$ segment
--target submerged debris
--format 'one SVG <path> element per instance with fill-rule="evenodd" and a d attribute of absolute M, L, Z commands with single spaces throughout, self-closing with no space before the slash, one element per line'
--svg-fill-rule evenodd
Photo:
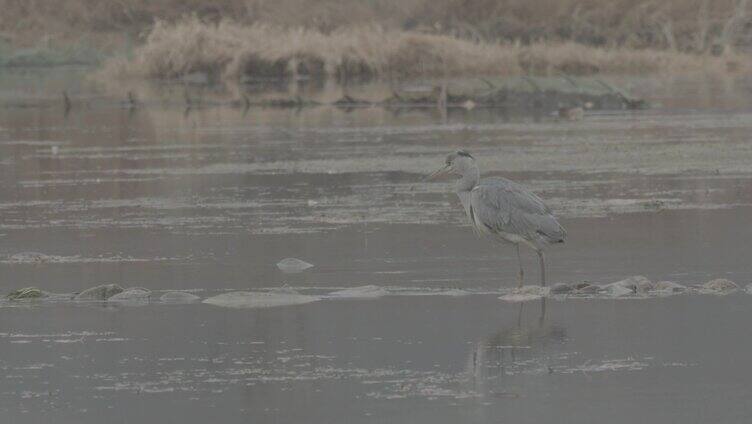
<path fill-rule="evenodd" d="M 49 295 L 36 287 L 28 287 L 26 288 L 18 289 L 13 291 L 5 297 L 9 300 L 14 300 L 35 299 L 44 298 Z"/>
<path fill-rule="evenodd" d="M 199 301 L 201 298 L 188 292 L 176 291 L 165 292 L 160 298 L 160 301 L 166 303 L 190 303 Z"/>
<path fill-rule="evenodd" d="M 582 295 L 589 295 L 597 293 L 600 289 L 600 287 L 596 285 L 587 282 L 583 282 L 575 285 L 575 293 Z"/>
<path fill-rule="evenodd" d="M 600 286 L 593 284 L 589 282 L 580 282 L 572 285 L 572 293 L 580 295 L 589 295 L 597 293 L 601 290 Z"/>
<path fill-rule="evenodd" d="M 147 289 L 136 287 L 132 288 L 129 288 L 106 299 L 109 302 L 136 303 L 148 303 L 151 295 L 151 291 Z"/>
<path fill-rule="evenodd" d="M 6 295 L 6 299 L 10 301 L 32 299 L 43 299 L 46 301 L 68 301 L 72 300 L 81 301 L 104 301 L 123 304 L 142 304 L 154 301 L 153 296 L 153 292 L 148 289 L 140 287 L 132 287 L 124 290 L 119 285 L 113 284 L 108 284 L 90 288 L 78 294 L 74 293 L 52 293 L 44 291 L 35 287 L 29 287 L 15 290 Z M 163 303 L 190 303 L 199 301 L 200 298 L 190 293 L 178 291 L 171 291 L 163 294 L 158 300 Z"/>
<path fill-rule="evenodd" d="M 100 301 L 107 300 L 113 296 L 118 294 L 124 291 L 122 287 L 116 284 L 106 284 L 87 289 L 75 296 L 74 300 L 85 300 Z"/>
<path fill-rule="evenodd" d="M 551 295 L 562 297 L 568 296 L 581 297 L 594 297 L 617 298 L 623 297 L 638 298 L 666 296 L 690 292 L 698 294 L 713 294 L 724 295 L 737 291 L 740 287 L 735 283 L 726 279 L 714 279 L 703 284 L 689 287 L 670 281 L 661 281 L 654 283 L 643 276 L 633 276 L 623 280 L 603 285 L 596 285 L 585 282 L 579 283 L 560 283 L 553 286 L 550 291 Z"/>
<path fill-rule="evenodd" d="M 654 290 L 654 285 L 650 280 L 643 276 L 633 276 L 626 279 L 606 285 L 601 288 L 600 292 L 608 294 L 614 297 L 616 297 L 641 294 L 642 295 L 646 294 Z"/>
<path fill-rule="evenodd" d="M 318 296 L 303 295 L 293 291 L 275 292 L 253 292 L 238 291 L 234 292 L 224 293 L 204 300 L 203 303 L 209 304 L 222 307 L 235 308 L 261 308 L 297 305 L 309 303 L 321 300 Z"/>
<path fill-rule="evenodd" d="M 659 283 L 654 283 L 643 276 L 633 276 L 613 283 L 602 285 L 595 284 L 588 282 L 566 283 L 558 283 L 551 288 L 550 294 L 556 296 L 593 297 L 618 298 L 619 297 L 643 297 L 663 295 L 671 293 L 678 293 L 686 290 L 686 287 L 679 284 L 667 281 L 663 281 Z"/>
<path fill-rule="evenodd" d="M 600 285 L 588 282 L 558 283 L 550 287 L 531 285 L 505 290 L 498 299 L 513 303 L 532 301 L 549 297 L 559 300 L 570 298 L 603 299 L 641 299 L 670 296 L 683 293 L 725 295 L 739 291 L 740 287 L 728 279 L 715 279 L 699 285 L 687 286 L 671 281 L 652 282 L 644 276 L 633 276 L 613 283 Z M 333 291 L 323 295 L 306 295 L 286 286 L 266 291 L 239 291 L 224 293 L 205 299 L 202 303 L 231 308 L 261 308 L 304 304 L 326 299 L 376 299 L 386 296 L 462 296 L 474 294 L 493 294 L 498 297 L 498 292 L 454 289 L 387 287 L 367 285 Z M 28 287 L 15 290 L 5 296 L 6 301 L 32 300 L 37 299 L 46 302 L 85 301 L 97 301 L 125 305 L 138 305 L 150 303 L 193 303 L 201 300 L 198 296 L 184 291 L 168 291 L 157 298 L 151 290 L 140 287 L 123 288 L 116 284 L 106 284 L 90 288 L 80 293 L 50 293 L 35 287 Z M 297 269 L 306 269 L 312 265 L 298 259 L 289 258 L 280 262 L 280 269 L 291 264 Z M 752 295 L 752 283 L 743 291 Z"/>
<path fill-rule="evenodd" d="M 389 293 L 385 288 L 374 285 L 366 285 L 368 286 L 363 286 L 336 291 L 328 294 L 328 297 L 344 299 L 347 298 L 353 299 L 376 298 L 385 296 Z"/>
<path fill-rule="evenodd" d="M 551 290 L 549 287 L 545 287 L 530 285 L 526 285 L 526 286 L 515 288 L 512 292 L 499 297 L 499 299 L 508 302 L 514 302 L 512 303 L 530 301 L 540 299 L 549 295 Z"/>
<path fill-rule="evenodd" d="M 570 293 L 574 291 L 574 287 L 568 284 L 562 283 L 558 283 L 554 285 L 550 288 L 550 293 L 554 295 L 566 294 Z"/>
<path fill-rule="evenodd" d="M 698 288 L 700 292 L 708 294 L 728 294 L 735 291 L 739 289 L 739 286 L 735 283 L 729 280 L 725 279 L 715 279 L 705 283 Z"/>
<path fill-rule="evenodd" d="M 52 262 L 52 257 L 48 255 L 42 253 L 36 252 L 21 252 L 11 255 L 9 258 L 9 262 L 16 263 L 21 263 L 34 264 Z"/>
<path fill-rule="evenodd" d="M 655 284 L 654 291 L 668 294 L 673 293 L 681 293 L 686 291 L 687 287 L 677 283 L 670 281 L 660 281 Z"/>
<path fill-rule="evenodd" d="M 569 294 L 576 295 L 588 295 L 597 293 L 601 290 L 601 286 L 595 285 L 588 282 L 580 282 L 576 283 L 558 283 L 552 286 L 550 290 L 550 295 L 565 295 Z"/>
<path fill-rule="evenodd" d="M 282 271 L 286 273 L 298 273 L 313 267 L 314 265 L 296 258 L 286 258 L 277 263 L 277 267 Z"/>

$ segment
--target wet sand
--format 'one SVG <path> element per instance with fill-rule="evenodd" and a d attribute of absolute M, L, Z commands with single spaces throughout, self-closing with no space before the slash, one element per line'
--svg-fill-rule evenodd
<path fill-rule="evenodd" d="M 549 250 L 549 278 L 553 283 L 587 281 L 603 284 L 638 275 L 690 285 L 725 277 L 744 287 L 752 280 L 748 259 L 752 205 L 752 107 L 746 82 L 629 80 L 623 83 L 660 106 L 641 112 L 588 114 L 583 122 L 572 123 L 486 111 L 387 111 L 376 107 L 347 111 L 328 106 L 301 110 L 241 109 L 207 105 L 188 112 L 177 103 L 179 90 L 139 88 L 145 106 L 129 111 L 112 91 L 81 79 L 82 70 L 55 74 L 11 74 L 0 78 L 0 101 L 17 101 L 22 92 L 48 107 L 0 108 L 0 268 L 4 292 L 31 285 L 53 293 L 76 292 L 105 282 L 155 291 L 187 290 L 203 299 L 235 290 L 272 290 L 283 286 L 313 296 L 370 284 L 389 294 L 360 299 L 326 299 L 309 304 L 261 309 L 232 309 L 201 303 L 183 305 L 46 302 L 7 302 L 0 304 L 0 369 L 0 411 L 12 422 L 199 422 L 220 418 L 224 422 L 531 422 L 742 422 L 752 412 L 746 404 L 752 379 L 743 371 L 752 346 L 745 338 L 752 297 L 743 290 L 723 296 L 690 294 L 648 299 L 547 299 L 544 317 L 539 300 L 520 304 L 499 301 L 499 290 L 516 284 L 515 250 L 474 237 L 448 184 L 422 182 L 420 178 L 458 146 L 478 156 L 482 172 L 520 180 L 546 198 L 569 232 L 568 244 Z M 315 266 L 298 274 L 282 273 L 275 264 L 288 256 L 305 260 Z M 74 107 L 67 116 L 48 94 L 70 86 Z M 538 279 L 533 255 L 524 255 L 529 285 Z"/>

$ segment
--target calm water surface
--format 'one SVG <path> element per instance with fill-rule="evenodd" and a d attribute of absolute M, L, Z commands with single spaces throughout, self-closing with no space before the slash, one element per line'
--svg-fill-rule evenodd
<path fill-rule="evenodd" d="M 31 285 L 54 293 L 71 293 L 106 282 L 155 290 L 188 290 L 204 299 L 231 290 L 272 290 L 283 287 L 312 295 L 371 284 L 386 289 L 387 296 L 367 299 L 328 299 L 304 305 L 262 309 L 229 309 L 206 304 L 140 306 L 36 302 L 0 304 L 0 413 L 12 423 L 268 422 L 273 423 L 641 422 L 736 423 L 749 421 L 752 297 L 743 290 L 724 296 L 691 294 L 651 299 L 570 299 L 508 304 L 497 299 L 500 288 L 516 284 L 515 250 L 475 238 L 448 183 L 425 183 L 420 179 L 459 146 L 474 153 L 484 173 L 520 180 L 547 199 L 569 232 L 569 242 L 548 252 L 550 281 L 608 283 L 635 275 L 689 285 L 725 277 L 744 287 L 752 280 L 749 246 L 752 235 L 752 85 L 751 81 L 613 79 L 657 105 L 651 110 L 630 113 L 594 112 L 575 124 L 503 111 L 347 109 L 325 106 L 294 110 L 234 107 L 238 88 L 93 81 L 86 70 L 18 71 L 0 75 L 0 285 L 4 292 Z M 275 264 L 290 256 L 316 265 L 301 274 L 283 274 Z M 327 102 L 341 96 L 341 88 L 301 87 L 302 93 Z M 385 89 L 377 84 L 353 87 L 351 93 L 366 97 Z M 528 282 L 537 282 L 535 255 L 525 254 Z M 132 110 L 122 102 L 130 89 L 143 104 Z M 66 88 L 74 105 L 65 115 L 59 96 Z M 184 93 L 202 101 L 185 108 Z"/>

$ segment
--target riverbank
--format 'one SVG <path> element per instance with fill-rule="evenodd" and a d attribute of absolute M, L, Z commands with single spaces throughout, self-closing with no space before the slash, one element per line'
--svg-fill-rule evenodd
<path fill-rule="evenodd" d="M 476 42 L 445 35 L 386 29 L 376 26 L 342 29 L 327 33 L 311 29 L 278 27 L 260 24 L 245 25 L 230 21 L 211 23 L 192 17 L 172 23 L 158 21 L 142 43 L 129 55 L 116 56 L 106 62 L 102 71 L 107 75 L 117 77 L 178 78 L 193 74 L 205 74 L 211 79 L 247 79 L 291 77 L 332 77 L 342 80 L 367 77 L 397 78 L 488 75 L 576 75 L 653 73 L 657 74 L 712 73 L 717 74 L 734 73 L 752 68 L 752 56 L 728 51 L 719 55 L 686 53 L 673 50 L 623 47 L 595 47 L 568 41 L 542 41 L 530 43 Z"/>

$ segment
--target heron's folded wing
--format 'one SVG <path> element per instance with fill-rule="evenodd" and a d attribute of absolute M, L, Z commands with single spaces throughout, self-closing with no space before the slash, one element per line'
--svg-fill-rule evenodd
<path fill-rule="evenodd" d="M 541 238 L 548 242 L 559 242 L 564 240 L 566 233 L 564 229 L 558 222 L 544 202 L 536 195 L 518 184 L 506 179 L 490 179 L 484 181 L 472 190 L 470 202 L 475 218 L 476 225 L 481 226 L 487 230 L 494 232 L 504 232 L 518 235 L 530 240 L 535 240 Z"/>

